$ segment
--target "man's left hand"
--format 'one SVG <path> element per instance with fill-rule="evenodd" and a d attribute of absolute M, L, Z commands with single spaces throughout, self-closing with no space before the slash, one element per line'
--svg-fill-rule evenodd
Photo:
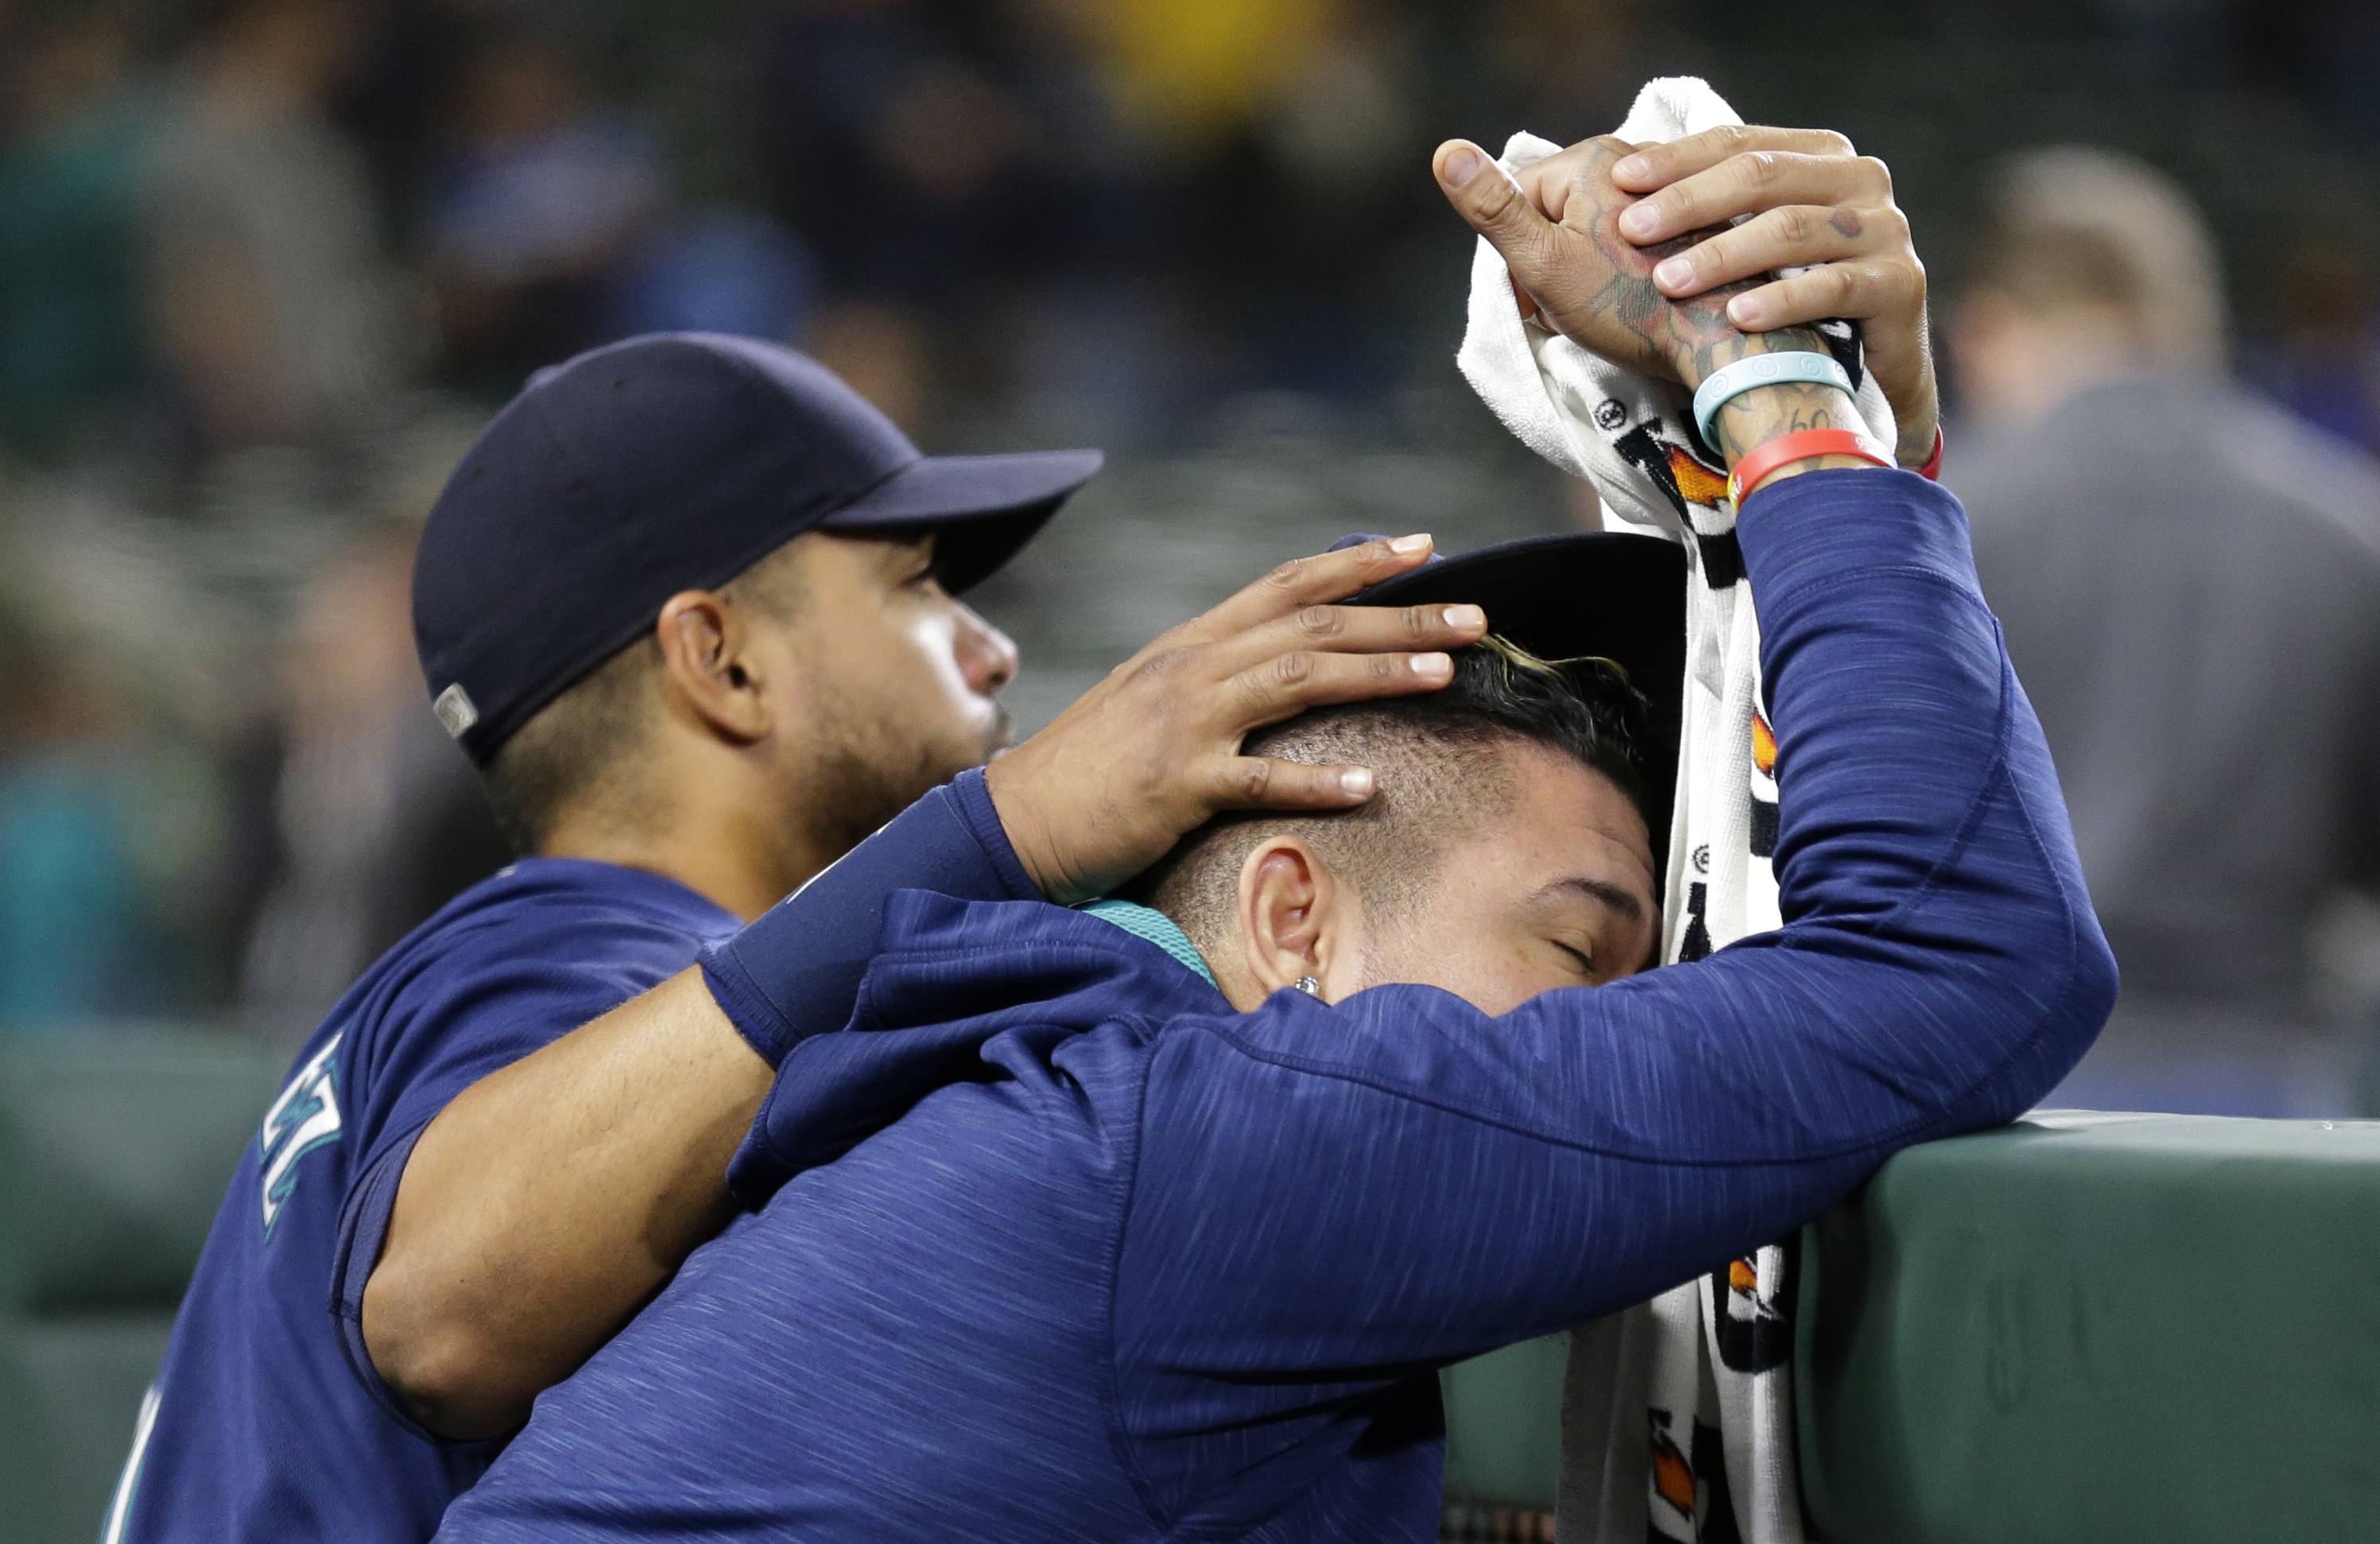
<path fill-rule="evenodd" d="M 1861 322 L 1866 361 L 1892 407 L 1899 428 L 1898 457 L 1905 467 L 1922 465 L 1930 454 L 1940 413 L 1927 327 L 1925 271 L 1912 243 L 1908 220 L 1894 201 L 1891 175 L 1884 161 L 1858 154 L 1847 138 L 1830 131 L 1735 125 L 1639 149 L 1611 167 L 1617 187 L 1642 197 L 1616 221 L 1621 236 L 1643 248 L 1717 226 L 1716 233 L 1663 261 L 1653 273 L 1660 292 L 1678 300 L 1788 267 L 1810 270 L 1732 295 L 1727 317 L 1745 332 L 1758 333 L 1840 316 Z"/>

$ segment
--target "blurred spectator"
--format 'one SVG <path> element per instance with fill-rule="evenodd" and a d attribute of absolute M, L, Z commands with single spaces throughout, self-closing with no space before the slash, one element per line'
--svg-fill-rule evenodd
<path fill-rule="evenodd" d="M 93 418 L 119 406 L 144 376 L 137 237 L 140 179 L 150 140 L 148 103 L 132 83 L 128 30 L 112 10 L 79 16 L 13 53 L 3 96 L 11 112 L 0 147 L 0 433 L 18 448 L 62 451 Z"/>
<path fill-rule="evenodd" d="M 1998 179 L 1991 232 L 1955 322 L 1958 382 L 1976 440 L 1954 439 L 1949 479 L 1969 505 L 1983 580 L 2056 754 L 2095 900 L 2125 973 L 2124 999 L 2107 1036 L 2058 1100 L 2252 1113 L 2340 1112 L 2338 1086 L 2312 1070 L 2309 942 L 2318 915 L 2340 886 L 2380 881 L 2380 765 L 2372 734 L 2380 704 L 2380 477 L 2362 456 L 2227 383 L 2218 272 L 2210 238 L 2184 195 L 2148 166 L 2099 152 L 2064 148 L 2018 157 Z"/>
<path fill-rule="evenodd" d="M 1304 83 L 1307 69 L 1337 23 L 1334 0 L 1111 0 L 1098 9 L 1123 106 L 1148 136 L 1177 155 L 1187 156 L 1245 131 L 1274 111 L 1283 97 Z"/>
<path fill-rule="evenodd" d="M 395 521 L 369 530 L 315 577 L 301 598 L 284 661 L 281 757 L 272 799 L 279 858 L 243 963 L 241 994 L 247 1013 L 267 1034 L 288 1034 L 293 1048 L 374 959 L 449 898 L 505 862 L 510 855 L 467 760 L 436 725 L 415 656 L 409 599 L 415 525 Z"/>
<path fill-rule="evenodd" d="M 574 51 L 557 36 L 521 31 L 485 44 L 466 67 L 452 160 L 432 191 L 426 236 L 439 290 L 448 370 L 456 379 L 491 395 L 508 395 L 531 371 L 603 340 L 613 290 L 663 210 L 667 183 L 659 140 L 634 113 L 592 96 Z"/>
<path fill-rule="evenodd" d="M 1483 143 L 1500 151 L 1503 135 L 1521 128 L 1562 144 L 1609 132 L 1623 121 L 1643 81 L 1655 73 L 1677 73 L 1674 65 L 1658 70 L 1647 62 L 1645 7 L 1637 0 L 1500 0 L 1479 36 L 1495 71 L 1493 96 L 1504 117 L 1481 130 Z"/>
<path fill-rule="evenodd" d="M 1349 274 L 1349 253 L 1381 254 L 1394 249 L 1419 197 L 1436 196 L 1414 170 L 1427 164 L 1428 140 L 1416 117 L 1419 90 L 1414 43 L 1401 11 L 1381 0 L 1332 0 L 1305 8 L 1301 30 L 1281 43 L 1294 50 L 1275 63 L 1284 72 L 1270 100 L 1260 102 L 1241 153 L 1225 161 L 1211 203 L 1213 231 L 1234 249 L 1222 270 L 1254 346 L 1252 364 L 1259 383 L 1342 399 L 1371 397 L 1391 381 L 1390 335 L 1408 325 L 1366 279 L 1388 267 L 1375 257 L 1366 275 Z"/>
<path fill-rule="evenodd" d="M 927 418 L 935 383 L 924 331 L 912 311 L 881 302 L 853 300 L 831 305 L 799 337 L 800 346 L 898 424 L 914 434 Z"/>
<path fill-rule="evenodd" d="M 1023 107 L 929 8 L 915 0 L 793 0 L 771 19 L 761 45 L 758 102 L 764 167 L 785 215 L 822 261 L 828 279 L 838 290 L 929 308 L 949 306 L 984 283 L 1012 275 L 1045 249 L 1047 188 L 1026 154 L 1032 136 Z"/>
<path fill-rule="evenodd" d="M 619 277 L 610 296 L 601 336 L 610 339 L 659 331 L 705 331 L 784 342 L 797 337 L 809 323 L 822 283 L 810 253 L 774 220 L 754 212 L 718 206 L 674 215 L 655 232 Z"/>
<path fill-rule="evenodd" d="M 129 713 L 124 699 L 108 675 L 49 641 L 14 627 L 0 644 L 0 1031 L 56 1030 L 155 1006 L 158 961 L 149 953 L 126 807 L 128 790 L 121 776 Z"/>
<path fill-rule="evenodd" d="M 359 29 L 359 12 L 348 0 L 231 0 L 196 44 L 166 104 L 153 172 L 149 289 L 158 346 L 186 397 L 200 449 L 309 443 L 365 421 L 398 379 L 404 355 L 399 287 L 381 251 L 377 218 L 360 158 L 325 119 L 326 104 Z"/>
<path fill-rule="evenodd" d="M 2375 308 L 2372 260 L 2368 248 L 2333 236 L 2301 240 L 2282 272 L 2278 346 L 2260 374 L 2279 399 L 2307 420 L 2369 451 L 2380 452 L 2380 308 Z"/>

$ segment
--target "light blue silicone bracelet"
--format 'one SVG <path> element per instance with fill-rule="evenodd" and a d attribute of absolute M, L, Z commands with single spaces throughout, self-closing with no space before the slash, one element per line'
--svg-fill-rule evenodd
<path fill-rule="evenodd" d="M 1734 396 L 1763 386 L 1783 383 L 1833 384 L 1850 395 L 1853 389 L 1845 369 L 1829 355 L 1807 351 L 1788 351 L 1750 356 L 1719 368 L 1706 379 L 1695 391 L 1692 407 L 1705 444 L 1718 447 L 1714 421 L 1720 408 Z"/>

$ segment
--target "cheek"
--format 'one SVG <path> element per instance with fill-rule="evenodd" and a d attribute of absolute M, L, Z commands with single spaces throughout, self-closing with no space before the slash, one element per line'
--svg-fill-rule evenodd
<path fill-rule="evenodd" d="M 1381 941 L 1370 959 L 1367 984 L 1397 982 L 1435 986 L 1457 995 L 1488 1015 L 1501 1015 L 1545 991 L 1579 984 L 1577 976 L 1541 948 L 1512 939 L 1490 925 L 1449 916 L 1450 906 L 1427 907 L 1427 921 L 1400 928 Z"/>
<path fill-rule="evenodd" d="M 989 714 L 993 711 L 990 702 L 970 687 L 957 655 L 957 627 L 955 616 L 946 611 L 926 613 L 911 619 L 903 629 L 906 653 L 914 663 L 911 668 L 931 682 L 934 697 L 970 713 Z"/>

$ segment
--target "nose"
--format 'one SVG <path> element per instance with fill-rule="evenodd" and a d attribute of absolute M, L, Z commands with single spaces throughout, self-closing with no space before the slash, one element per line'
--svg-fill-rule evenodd
<path fill-rule="evenodd" d="M 953 602 L 956 625 L 953 642 L 957 662 L 966 685 L 978 695 L 989 696 L 998 691 L 1015 676 L 1019 666 L 1019 651 L 1011 638 L 965 604 Z"/>

